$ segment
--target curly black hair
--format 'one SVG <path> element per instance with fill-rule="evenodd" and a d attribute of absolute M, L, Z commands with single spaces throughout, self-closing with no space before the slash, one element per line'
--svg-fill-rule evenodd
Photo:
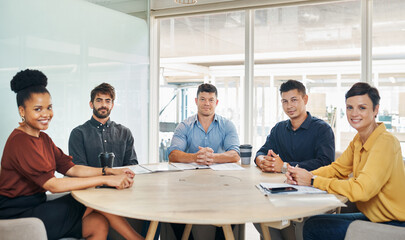
<path fill-rule="evenodd" d="M 29 99 L 32 93 L 49 93 L 46 88 L 47 84 L 47 78 L 41 71 L 37 70 L 26 69 L 19 72 L 13 77 L 10 83 L 11 90 L 18 94 L 16 97 L 18 106 L 24 106 L 25 101 Z"/>

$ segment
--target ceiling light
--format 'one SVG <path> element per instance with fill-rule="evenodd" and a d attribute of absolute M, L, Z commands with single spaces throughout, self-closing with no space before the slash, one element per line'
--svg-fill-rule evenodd
<path fill-rule="evenodd" d="M 197 3 L 197 0 L 174 0 L 176 3 L 181 4 L 193 4 Z"/>

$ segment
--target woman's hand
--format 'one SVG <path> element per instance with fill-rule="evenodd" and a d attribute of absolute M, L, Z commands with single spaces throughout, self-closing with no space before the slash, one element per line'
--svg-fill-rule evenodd
<path fill-rule="evenodd" d="M 119 175 L 112 175 L 102 177 L 105 178 L 105 183 L 103 184 L 114 187 L 118 189 L 122 189 L 129 188 L 133 185 L 134 180 L 126 175 L 127 174 L 123 174 Z"/>
<path fill-rule="evenodd" d="M 302 168 L 289 166 L 287 168 L 286 178 L 287 176 L 287 183 L 296 185 L 311 186 L 311 179 L 313 175 L 312 173 Z"/>
<path fill-rule="evenodd" d="M 106 171 L 107 175 L 121 175 L 125 174 L 126 175 L 130 178 L 134 178 L 135 174 L 133 171 L 128 168 L 106 168 Z"/>

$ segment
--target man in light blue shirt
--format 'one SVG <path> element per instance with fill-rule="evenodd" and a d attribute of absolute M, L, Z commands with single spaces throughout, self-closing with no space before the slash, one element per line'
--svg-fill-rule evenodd
<path fill-rule="evenodd" d="M 178 125 L 174 133 L 171 145 L 168 150 L 170 162 L 175 162 L 190 163 L 195 162 L 202 165 L 210 165 L 216 163 L 221 163 L 236 162 L 240 159 L 239 154 L 239 139 L 234 124 L 230 121 L 221 116 L 215 114 L 215 109 L 218 104 L 217 93 L 216 87 L 210 84 L 201 84 L 198 89 L 195 101 L 198 108 L 198 113 L 190 117 Z"/>
<path fill-rule="evenodd" d="M 230 121 L 221 116 L 215 114 L 215 109 L 218 104 L 217 93 L 216 87 L 211 84 L 201 84 L 198 88 L 195 101 L 198 108 L 198 113 L 179 124 L 175 130 L 168 152 L 170 162 L 195 163 L 202 165 L 210 165 L 216 163 L 227 163 L 239 161 L 239 139 L 234 124 Z M 219 240 L 225 239 L 222 229 L 211 226 L 200 225 L 193 226 L 192 233 L 189 239 L 195 240 L 206 239 L 214 239 Z M 181 239 L 184 229 L 185 224 L 170 224 L 177 239 Z"/>

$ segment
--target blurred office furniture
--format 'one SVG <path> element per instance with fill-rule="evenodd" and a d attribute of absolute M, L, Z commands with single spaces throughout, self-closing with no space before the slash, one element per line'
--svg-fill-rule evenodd
<path fill-rule="evenodd" d="M 350 224 L 345 237 L 345 240 L 356 240 L 360 239 L 377 240 L 384 239 L 397 240 L 404 239 L 405 235 L 405 227 L 401 227 L 395 226 L 379 223 L 375 223 L 366 221 L 356 220 Z"/>
<path fill-rule="evenodd" d="M 10 219 L 0 220 L 0 231 L 1 235 L 0 238 L 3 240 L 46 240 L 47 236 L 45 227 L 43 223 L 40 219 L 36 218 L 20 218 L 18 219 Z"/>
<path fill-rule="evenodd" d="M 385 125 L 387 129 L 392 129 L 392 116 L 388 115 L 381 115 L 378 118 L 378 120 L 379 122 L 383 122 Z"/>

